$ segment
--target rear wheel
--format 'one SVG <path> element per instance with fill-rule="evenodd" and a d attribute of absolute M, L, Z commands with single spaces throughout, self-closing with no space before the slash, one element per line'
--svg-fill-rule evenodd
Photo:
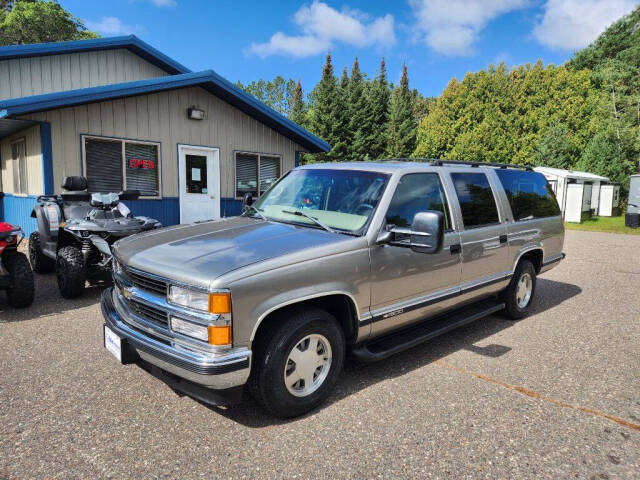
<path fill-rule="evenodd" d="M 284 311 L 267 331 L 263 331 L 260 338 L 255 342 L 253 368 L 249 383 L 250 390 L 257 401 L 273 414 L 280 417 L 293 417 L 301 415 L 320 405 L 332 391 L 343 365 L 345 350 L 345 341 L 343 331 L 335 318 L 325 311 L 315 308 L 295 309 Z"/>
<path fill-rule="evenodd" d="M 19 308 L 27 307 L 33 302 L 34 296 L 34 279 L 31 267 L 27 258 L 23 253 L 15 252 L 6 253 L 1 257 L 5 268 L 9 274 L 9 286 L 6 290 L 9 304 L 14 307 Z"/>
<path fill-rule="evenodd" d="M 80 250 L 74 246 L 67 246 L 60 249 L 58 252 L 56 264 L 56 273 L 58 286 L 62 296 L 67 299 L 76 298 L 82 295 L 85 285 L 86 277 L 86 273 L 83 256 Z"/>
<path fill-rule="evenodd" d="M 38 232 L 32 232 L 29 238 L 29 259 L 34 272 L 39 273 L 48 273 L 53 271 L 56 265 L 55 260 L 48 257 L 43 253 L 40 236 Z"/>
<path fill-rule="evenodd" d="M 536 271 L 534 266 L 529 260 L 523 259 L 519 263 L 508 287 L 502 293 L 502 298 L 505 303 L 505 313 L 507 317 L 515 320 L 522 318 L 528 314 L 535 294 L 536 282 Z"/>

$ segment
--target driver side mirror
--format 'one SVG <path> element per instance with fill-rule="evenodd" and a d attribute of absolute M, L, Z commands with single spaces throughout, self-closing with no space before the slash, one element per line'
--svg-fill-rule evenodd
<path fill-rule="evenodd" d="M 411 229 L 407 228 L 395 227 L 388 231 L 381 232 L 378 238 L 377 243 L 409 248 L 416 253 L 427 253 L 429 254 L 438 253 L 442 248 L 444 237 L 444 216 L 442 212 L 436 211 L 425 211 L 416 213 L 413 220 Z"/>
<path fill-rule="evenodd" d="M 254 200 L 252 195 L 250 192 L 246 192 L 243 198 L 242 209 L 244 211 L 246 211 L 254 202 Z"/>

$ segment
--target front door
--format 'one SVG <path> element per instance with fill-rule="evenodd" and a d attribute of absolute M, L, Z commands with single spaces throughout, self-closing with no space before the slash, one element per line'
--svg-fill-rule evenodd
<path fill-rule="evenodd" d="M 379 335 L 391 329 L 414 322 L 448 307 L 459 290 L 461 269 L 460 236 L 453 228 L 449 205 L 438 173 L 411 173 L 403 176 L 399 182 L 386 214 L 386 228 L 392 226 L 410 228 L 415 214 L 422 211 L 432 210 L 441 211 L 445 216 L 445 231 L 443 249 L 436 254 L 417 253 L 408 248 L 390 245 L 375 246 L 369 251 L 372 271 L 371 296 L 371 311 L 374 321 L 371 335 Z"/>
<path fill-rule="evenodd" d="M 220 218 L 220 175 L 219 150 L 215 148 L 179 145 L 179 177 L 180 187 L 179 191 L 180 209 L 180 223 L 191 223 L 197 221 L 216 219 Z"/>

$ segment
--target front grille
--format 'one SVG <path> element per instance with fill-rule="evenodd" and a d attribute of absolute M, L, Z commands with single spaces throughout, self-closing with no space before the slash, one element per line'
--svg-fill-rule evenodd
<path fill-rule="evenodd" d="M 165 296 L 167 292 L 167 283 L 162 280 L 129 270 L 126 270 L 126 275 L 132 284 L 136 287 L 140 289 Z"/>
<path fill-rule="evenodd" d="M 166 329 L 168 325 L 167 313 L 161 309 L 154 307 L 132 299 L 128 299 L 124 298 L 124 302 L 130 311 L 139 317 L 156 325 Z"/>

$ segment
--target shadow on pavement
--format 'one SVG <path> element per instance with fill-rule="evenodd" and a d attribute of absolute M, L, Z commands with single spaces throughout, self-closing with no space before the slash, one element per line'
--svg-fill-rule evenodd
<path fill-rule="evenodd" d="M 111 285 L 111 280 L 109 275 L 89 280 L 81 297 L 76 299 L 66 299 L 61 296 L 58 288 L 55 273 L 48 274 L 34 274 L 35 284 L 35 298 L 33 303 L 28 307 L 21 309 L 14 308 L 9 305 L 4 292 L 0 292 L 0 323 L 7 323 L 37 319 L 44 316 L 63 313 L 72 310 L 97 304 L 100 299 L 100 295 L 104 288 Z"/>
<path fill-rule="evenodd" d="M 445 357 L 456 351 L 463 349 L 489 357 L 499 357 L 512 349 L 507 346 L 493 344 L 479 348 L 476 343 L 514 325 L 515 322 L 498 315 L 492 315 L 431 340 L 380 362 L 372 364 L 362 364 L 352 357 L 347 357 L 343 371 L 336 385 L 335 391 L 319 409 L 321 409 L 370 386 L 391 378 L 398 377 L 429 364 L 436 359 Z M 251 428 L 262 428 L 272 425 L 293 422 L 314 414 L 317 410 L 301 417 L 287 420 L 279 419 L 271 416 L 260 407 L 248 394 L 242 404 L 226 408 L 206 406 L 232 420 Z M 559 305 L 582 292 L 581 287 L 538 277 L 536 299 L 531 315 L 537 314 Z"/>

